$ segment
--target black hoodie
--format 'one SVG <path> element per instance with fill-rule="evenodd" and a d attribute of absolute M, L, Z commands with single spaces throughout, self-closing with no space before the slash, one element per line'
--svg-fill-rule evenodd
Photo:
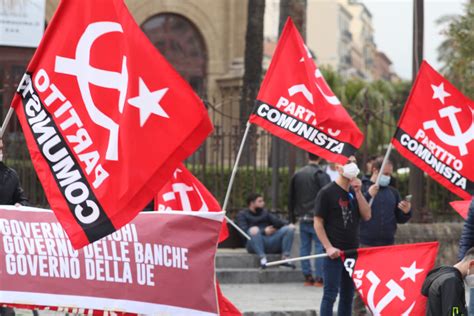
<path fill-rule="evenodd" d="M 462 274 L 459 270 L 451 266 L 446 266 L 442 267 L 436 268 L 429 272 L 426 279 L 423 284 L 422 289 L 422 294 L 428 298 L 426 313 L 427 316 L 441 315 L 444 316 L 455 316 L 468 315 L 466 307 L 465 296 L 465 288 Z"/>
<path fill-rule="evenodd" d="M 15 170 L 9 168 L 2 162 L 0 162 L 0 204 L 5 205 L 14 205 L 17 203 L 24 205 L 28 205 L 28 200 L 20 184 L 19 178 Z"/>

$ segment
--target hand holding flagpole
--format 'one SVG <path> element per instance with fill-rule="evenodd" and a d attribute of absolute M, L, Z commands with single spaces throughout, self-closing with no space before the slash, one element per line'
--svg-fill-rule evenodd
<path fill-rule="evenodd" d="M 390 156 L 392 149 L 392 145 L 393 144 L 389 143 L 386 153 L 383 160 L 382 164 L 378 173 L 377 178 L 375 184 L 376 185 L 378 186 L 385 167 Z M 369 206 L 372 206 L 375 195 L 370 199 L 369 204 Z"/>
<path fill-rule="evenodd" d="M 275 266 L 287 263 L 306 260 L 312 259 L 316 259 L 328 257 L 327 253 L 323 253 L 323 254 L 312 255 L 300 257 L 292 258 L 270 262 L 269 262 L 265 265 L 266 267 Z"/>

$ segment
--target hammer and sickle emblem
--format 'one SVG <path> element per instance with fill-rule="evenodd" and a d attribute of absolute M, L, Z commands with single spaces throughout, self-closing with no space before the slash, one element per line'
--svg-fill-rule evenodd
<path fill-rule="evenodd" d="M 454 106 L 449 106 L 440 110 L 439 113 L 442 118 L 448 118 L 454 133 L 453 135 L 448 134 L 441 129 L 435 120 L 428 121 L 424 122 L 423 127 L 426 129 L 433 129 L 437 137 L 442 141 L 447 144 L 458 148 L 461 156 L 468 155 L 467 144 L 474 140 L 474 111 L 472 110 L 473 119 L 470 127 L 467 131 L 463 132 L 457 119 L 456 114 L 462 111 L 461 109 Z"/>
<path fill-rule="evenodd" d="M 325 93 L 321 86 L 330 92 L 330 89 L 325 80 L 320 70 L 316 68 L 314 75 L 315 75 L 315 79 L 314 83 L 315 85 L 323 96 L 326 101 L 330 104 L 336 106 L 341 104 L 338 98 L 333 94 Z M 313 95 L 310 91 L 305 84 L 299 84 L 291 86 L 288 90 L 289 95 L 293 96 L 298 93 L 301 93 L 309 103 L 314 104 L 314 100 Z M 334 130 L 329 127 L 328 132 L 329 136 L 338 137 L 342 130 Z M 305 47 L 309 58 L 311 58 L 311 54 L 305 44 Z M 304 60 L 304 56 L 300 61 L 303 62 Z"/>
<path fill-rule="evenodd" d="M 325 81 L 319 69 L 315 69 L 315 85 L 328 103 L 335 106 L 341 104 L 338 98 L 334 94 L 330 95 L 325 93 L 321 87 L 322 85 L 325 89 L 330 91 L 329 87 Z M 298 84 L 289 88 L 288 91 L 289 95 L 292 96 L 298 93 L 300 93 L 304 96 L 306 100 L 312 104 L 314 104 L 313 94 L 310 91 L 305 84 Z"/>
<path fill-rule="evenodd" d="M 193 183 L 192 187 L 187 185 L 183 183 L 176 183 L 171 186 L 173 191 L 163 194 L 163 199 L 167 202 L 172 200 L 176 200 L 177 196 L 180 198 L 182 206 L 183 211 L 191 211 L 208 212 L 209 209 L 202 196 L 202 195 L 198 189 Z M 201 201 L 201 206 L 199 210 L 193 210 L 190 199 L 189 200 L 188 192 L 193 192 L 191 191 L 196 191 Z"/>
<path fill-rule="evenodd" d="M 128 72 L 126 63 L 127 61 L 126 55 L 122 57 L 122 69 L 120 73 L 96 68 L 90 65 L 90 57 L 91 47 L 98 38 L 108 33 L 117 32 L 123 33 L 122 27 L 119 23 L 111 22 L 96 22 L 88 25 L 81 37 L 77 45 L 75 58 L 68 58 L 57 56 L 55 63 L 55 72 L 75 76 L 87 111 L 92 121 L 99 126 L 103 127 L 109 131 L 109 139 L 106 154 L 106 159 L 115 161 L 118 160 L 118 145 L 119 125 L 101 111 L 95 104 L 89 88 L 89 83 L 99 87 L 118 90 L 119 94 L 118 108 L 121 114 L 123 112 L 128 84 Z"/>
<path fill-rule="evenodd" d="M 367 279 L 372 283 L 369 290 L 367 299 L 369 307 L 374 316 L 379 316 L 382 312 L 394 299 L 398 298 L 403 301 L 406 299 L 403 288 L 397 283 L 393 280 L 387 281 L 386 286 L 390 291 L 383 297 L 380 300 L 376 305 L 374 299 L 375 293 L 381 281 L 372 271 L 371 271 L 366 274 Z"/>

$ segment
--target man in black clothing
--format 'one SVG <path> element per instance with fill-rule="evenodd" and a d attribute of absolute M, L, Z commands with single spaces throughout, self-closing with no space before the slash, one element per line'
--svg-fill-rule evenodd
<path fill-rule="evenodd" d="M 371 178 L 362 178 L 362 190 L 367 200 L 373 199 L 371 220 L 366 222 L 361 223 L 360 230 L 361 245 L 370 247 L 394 245 L 395 235 L 397 228 L 397 224 L 402 224 L 408 222 L 412 216 L 411 203 L 401 199 L 399 191 L 390 185 L 393 172 L 393 163 L 389 160 L 387 161 L 381 176 L 378 187 L 374 185 L 380 171 L 384 158 L 379 156 L 372 164 L 372 174 Z"/>
<path fill-rule="evenodd" d="M 19 178 L 15 170 L 7 167 L 4 163 L 0 161 L 0 205 L 13 205 L 17 206 L 24 205 L 28 205 L 28 200 L 20 184 Z"/>
<path fill-rule="evenodd" d="M 3 142 L 0 138 L 0 205 L 13 205 L 17 206 L 24 205 L 28 205 L 28 201 L 24 192 L 20 184 L 19 178 L 15 170 L 7 167 L 3 162 Z M 0 307 L 0 316 L 14 316 L 15 314 L 14 309 L 5 307 Z"/>
<path fill-rule="evenodd" d="M 308 157 L 309 163 L 295 173 L 290 182 L 289 199 L 289 218 L 292 223 L 299 222 L 300 234 L 300 256 L 307 256 L 311 254 L 312 245 L 314 241 L 316 255 L 324 252 L 322 245 L 318 238 L 314 229 L 314 223 L 313 216 L 316 195 L 322 187 L 331 182 L 329 175 L 319 165 L 321 158 L 309 152 Z M 322 274 L 322 260 L 316 259 L 314 264 L 315 270 L 314 278 L 310 260 L 304 260 L 301 262 L 304 278 L 305 276 L 305 286 L 322 286 L 323 281 Z"/>
<path fill-rule="evenodd" d="M 333 305 L 339 293 L 338 315 L 352 315 L 352 302 L 354 294 L 354 285 L 352 279 L 346 271 L 340 258 L 341 250 L 357 249 L 359 245 L 359 223 L 360 219 L 367 221 L 371 216 L 371 209 L 361 190 L 362 183 L 357 177 L 360 171 L 355 162 L 355 157 L 351 156 L 346 165 L 337 164 L 339 175 L 335 182 L 330 183 L 320 190 L 316 198 L 314 216 L 314 224 L 317 235 L 324 247 L 328 257 L 323 259 L 324 294 L 321 302 L 320 315 L 325 316 L 333 315 Z"/>
<path fill-rule="evenodd" d="M 262 268 L 265 268 L 267 262 L 266 253 L 281 253 L 283 259 L 289 258 L 293 241 L 295 226 L 284 221 L 272 214 L 264 208 L 265 204 L 262 195 L 254 193 L 247 198 L 247 202 L 248 208 L 241 211 L 237 214 L 237 225 L 244 231 L 250 235 L 251 239 L 246 246 L 248 252 L 257 254 L 260 258 L 260 264 Z M 291 264 L 286 264 L 286 266 L 295 267 Z"/>
<path fill-rule="evenodd" d="M 471 202 L 468 210 L 468 214 L 464 224 L 459 243 L 459 250 L 458 259 L 460 260 L 464 257 L 466 252 L 472 247 L 474 247 L 474 196 L 472 196 Z"/>
<path fill-rule="evenodd" d="M 463 259 L 453 266 L 445 266 L 433 269 L 428 275 L 422 286 L 422 294 L 428 298 L 426 313 L 427 316 L 445 315 L 454 316 L 468 315 L 466 307 L 464 279 L 471 288 L 474 284 L 474 248 L 470 248 L 466 253 Z"/>
<path fill-rule="evenodd" d="M 28 205 L 28 201 L 24 192 L 20 184 L 19 178 L 15 170 L 7 167 L 3 162 L 3 142 L 0 138 L 0 205 L 13 205 L 17 206 L 24 205 Z"/>

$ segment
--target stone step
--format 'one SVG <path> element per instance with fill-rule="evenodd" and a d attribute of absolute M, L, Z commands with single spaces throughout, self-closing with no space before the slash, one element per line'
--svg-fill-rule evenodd
<path fill-rule="evenodd" d="M 303 275 L 301 270 L 280 267 L 278 268 L 271 268 L 263 270 L 256 268 L 225 268 L 217 269 L 216 272 L 217 277 L 220 283 L 225 284 L 249 284 L 272 283 L 286 283 L 303 282 Z"/>
<path fill-rule="evenodd" d="M 323 293 L 323 289 L 319 287 L 305 287 L 301 281 L 296 283 L 287 283 L 275 284 L 271 283 L 265 284 L 225 284 L 221 285 L 222 293 L 246 316 L 316 316 L 320 306 Z M 337 301 L 335 305 L 337 308 Z"/>
<path fill-rule="evenodd" d="M 221 253 L 217 253 L 216 260 L 216 268 L 219 269 L 224 268 L 222 269 L 233 268 L 260 268 L 260 261 L 258 256 L 246 253 L 247 252 Z M 267 259 L 270 263 L 270 261 L 276 261 L 281 259 L 281 255 L 267 255 Z"/>

